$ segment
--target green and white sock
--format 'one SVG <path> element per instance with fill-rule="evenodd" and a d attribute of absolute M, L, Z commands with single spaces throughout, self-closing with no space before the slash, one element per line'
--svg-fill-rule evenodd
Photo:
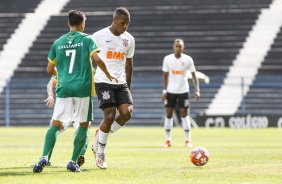
<path fill-rule="evenodd" d="M 83 155 L 84 156 L 88 146 L 89 141 L 89 137 L 87 132 L 87 135 L 85 143 L 79 155 Z"/>
<path fill-rule="evenodd" d="M 50 153 L 53 149 L 55 145 L 57 137 L 57 133 L 59 129 L 57 126 L 51 126 L 47 132 L 45 138 L 44 146 L 43 151 L 43 155 L 41 156 L 45 156 L 48 157 Z"/>
<path fill-rule="evenodd" d="M 82 150 L 86 142 L 88 130 L 88 128 L 80 127 L 79 127 L 73 143 L 74 145 L 73 152 L 71 160 L 75 162 L 76 163 L 77 163 L 78 155 L 79 157 L 80 153 Z"/>

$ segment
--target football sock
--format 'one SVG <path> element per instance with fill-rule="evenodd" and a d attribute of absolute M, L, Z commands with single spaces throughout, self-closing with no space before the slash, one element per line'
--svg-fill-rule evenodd
<path fill-rule="evenodd" d="M 191 125 L 190 121 L 189 116 L 185 116 L 187 117 L 183 117 L 181 118 L 183 127 L 185 134 L 185 140 L 187 141 L 191 141 L 191 134 L 190 136 Z"/>
<path fill-rule="evenodd" d="M 87 138 L 88 128 L 80 127 L 79 127 L 76 135 L 74 141 L 74 146 L 71 160 L 75 162 L 76 164 L 77 162 L 78 157 L 84 146 Z"/>
<path fill-rule="evenodd" d="M 115 132 L 123 126 L 119 125 L 115 120 L 111 126 L 111 128 L 110 133 L 114 133 Z"/>
<path fill-rule="evenodd" d="M 48 156 L 48 162 L 50 162 L 52 154 L 52 153 L 54 146 L 49 153 Z"/>
<path fill-rule="evenodd" d="M 88 146 L 89 141 L 89 137 L 87 132 L 87 135 L 85 143 L 79 155 L 83 155 L 84 156 Z"/>
<path fill-rule="evenodd" d="M 99 128 L 98 144 L 98 148 L 97 153 L 105 153 L 105 148 L 107 141 L 108 137 L 110 133 L 106 133 L 102 132 Z"/>
<path fill-rule="evenodd" d="M 45 138 L 44 146 L 43 151 L 43 155 L 41 156 L 48 156 L 50 152 L 51 152 L 55 145 L 57 136 L 57 133 L 59 129 L 57 126 L 51 126 L 47 132 Z"/>
<path fill-rule="evenodd" d="M 173 124 L 173 119 L 172 118 L 168 119 L 169 118 L 165 117 L 164 126 L 164 128 L 166 132 L 166 140 L 171 141 L 171 131 Z"/>

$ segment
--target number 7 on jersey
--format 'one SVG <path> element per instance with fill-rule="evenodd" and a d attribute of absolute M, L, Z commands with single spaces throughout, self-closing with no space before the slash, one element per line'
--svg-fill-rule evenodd
<path fill-rule="evenodd" d="M 71 53 L 71 57 L 69 69 L 68 73 L 71 74 L 72 74 L 74 65 L 75 58 L 76 54 L 76 50 L 74 49 L 70 50 L 66 50 L 66 56 L 70 56 Z"/>

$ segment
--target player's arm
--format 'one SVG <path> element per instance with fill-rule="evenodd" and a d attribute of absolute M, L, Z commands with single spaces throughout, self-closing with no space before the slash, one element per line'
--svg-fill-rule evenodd
<path fill-rule="evenodd" d="M 115 83 L 118 83 L 118 79 L 114 78 L 116 77 L 111 76 L 111 75 L 108 71 L 107 66 L 106 66 L 104 61 L 98 56 L 98 52 L 94 52 L 92 55 L 92 60 L 93 58 L 99 68 L 103 71 L 109 80 L 112 81 L 113 79 L 117 82 Z"/>
<path fill-rule="evenodd" d="M 53 108 L 54 102 L 54 95 L 53 90 L 55 87 L 57 83 L 57 81 L 55 79 L 51 78 L 47 85 L 47 92 L 48 96 L 46 100 L 43 102 L 46 102 L 46 106 L 52 108 Z"/>
<path fill-rule="evenodd" d="M 57 72 L 55 68 L 55 64 L 54 64 L 50 62 L 48 62 L 47 71 L 47 73 L 57 76 Z"/>
<path fill-rule="evenodd" d="M 169 73 L 167 72 L 163 72 L 163 90 L 162 101 L 164 102 L 166 100 L 167 94 L 167 89 L 166 91 L 168 82 L 168 77 Z"/>
<path fill-rule="evenodd" d="M 129 90 L 131 90 L 132 79 L 133 69 L 133 58 L 126 58 L 125 69 L 126 76 L 126 80 Z"/>
<path fill-rule="evenodd" d="M 199 100 L 200 96 L 200 92 L 199 81 L 197 77 L 196 72 L 192 72 L 191 75 L 192 73 L 192 80 L 195 88 L 195 92 L 194 93 L 195 99 L 196 101 Z"/>

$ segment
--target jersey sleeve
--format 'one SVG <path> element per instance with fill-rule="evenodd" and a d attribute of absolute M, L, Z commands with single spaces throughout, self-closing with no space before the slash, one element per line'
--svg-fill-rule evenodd
<path fill-rule="evenodd" d="M 163 72 L 169 72 L 169 70 L 167 62 L 167 57 L 164 57 L 162 69 Z"/>
<path fill-rule="evenodd" d="M 190 63 L 188 67 L 188 68 L 191 73 L 196 71 L 196 70 L 193 59 L 190 57 L 189 56 Z"/>
<path fill-rule="evenodd" d="M 57 76 L 55 75 L 54 74 L 51 78 L 51 79 L 56 81 L 57 83 Z"/>
<path fill-rule="evenodd" d="M 56 42 L 54 42 L 54 43 L 49 51 L 48 56 L 48 61 L 53 64 L 56 65 Z"/>
<path fill-rule="evenodd" d="M 132 58 L 134 56 L 135 48 L 135 41 L 134 37 L 130 35 L 130 37 L 132 41 L 131 40 L 132 44 L 130 46 L 128 51 L 126 55 L 126 58 Z"/>
<path fill-rule="evenodd" d="M 94 37 L 89 37 L 88 52 L 89 50 L 90 56 L 91 57 L 93 53 L 99 51 L 100 49 L 98 45 L 95 40 L 95 39 L 92 38 Z"/>

